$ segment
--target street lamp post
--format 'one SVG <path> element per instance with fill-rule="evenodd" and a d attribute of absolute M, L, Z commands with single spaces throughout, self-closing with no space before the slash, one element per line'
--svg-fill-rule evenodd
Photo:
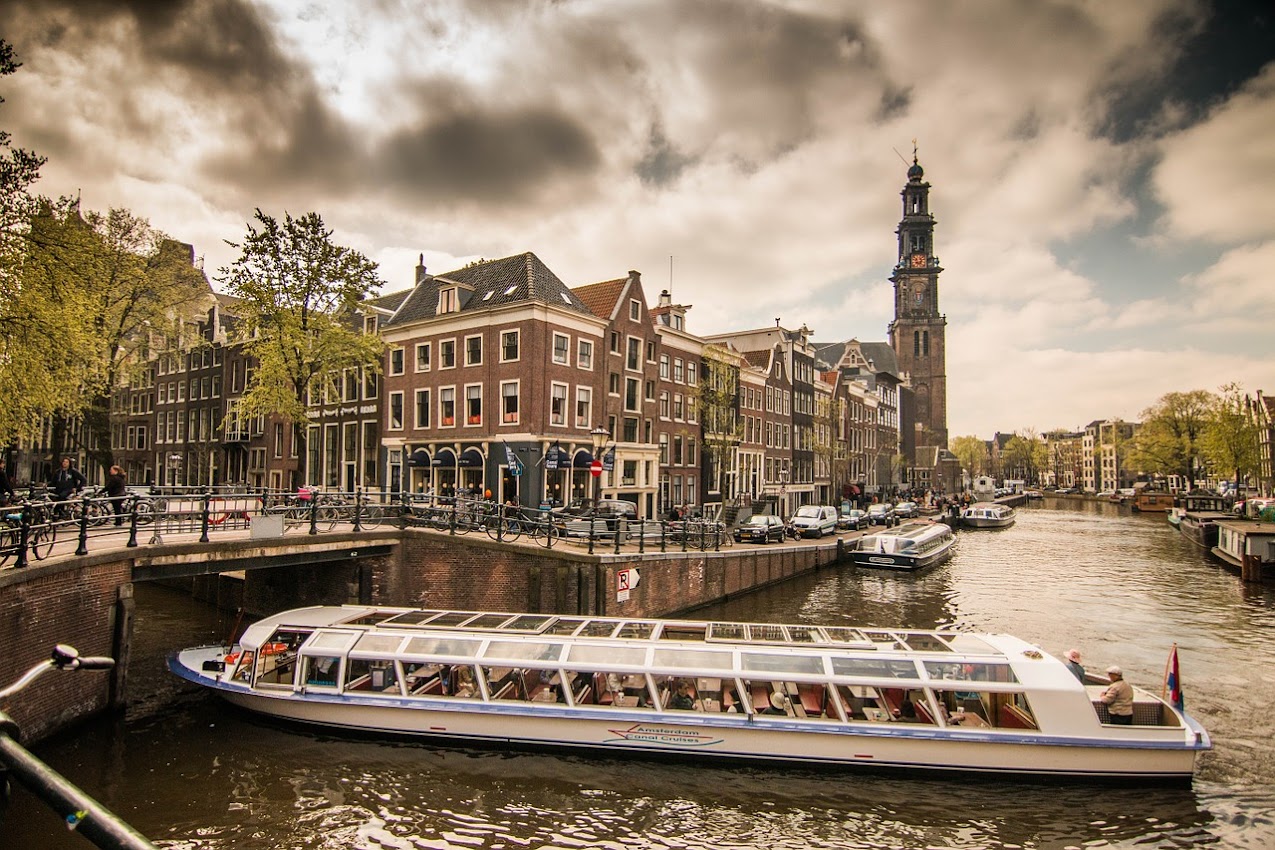
<path fill-rule="evenodd" d="M 607 429 L 599 425 L 590 432 L 594 453 L 594 463 L 598 465 L 594 470 L 595 476 L 593 506 L 595 510 L 600 499 L 602 452 L 611 435 Z"/>

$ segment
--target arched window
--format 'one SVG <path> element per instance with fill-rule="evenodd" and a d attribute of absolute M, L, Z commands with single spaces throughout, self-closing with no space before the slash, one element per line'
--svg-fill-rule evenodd
<path fill-rule="evenodd" d="M 924 331 L 922 338 L 922 353 L 925 357 L 929 355 L 929 336 L 928 331 Z"/>
<path fill-rule="evenodd" d="M 920 356 L 921 352 L 921 336 L 920 331 L 914 331 L 914 356 Z"/>

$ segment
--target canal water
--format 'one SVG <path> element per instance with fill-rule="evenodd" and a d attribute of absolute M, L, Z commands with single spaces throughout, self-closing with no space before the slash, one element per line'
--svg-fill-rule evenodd
<path fill-rule="evenodd" d="M 163 671 L 163 654 L 171 648 L 223 639 L 235 624 L 179 594 L 139 585 L 138 641 L 129 685 L 139 697 L 123 719 L 98 721 L 36 752 L 159 844 L 175 848 L 745 848 L 1268 848 L 1275 840 L 1275 588 L 1242 586 L 1236 574 L 1212 561 L 1157 516 L 1138 516 L 1113 505 L 1072 503 L 1020 510 L 1017 526 L 1003 531 L 961 532 L 958 555 L 948 564 L 917 576 L 833 569 L 707 609 L 704 618 L 1006 631 L 1057 654 L 1076 646 L 1094 670 L 1117 662 L 1137 684 L 1158 689 L 1172 642 L 1178 642 L 1187 708 L 1210 730 L 1216 748 L 1201 759 L 1192 789 L 1148 789 L 925 780 L 753 768 L 748 769 L 444 748 L 343 738 L 260 722 L 180 683 Z M 89 846 L 22 790 L 16 788 L 0 831 L 0 848 L 81 848 Z"/>

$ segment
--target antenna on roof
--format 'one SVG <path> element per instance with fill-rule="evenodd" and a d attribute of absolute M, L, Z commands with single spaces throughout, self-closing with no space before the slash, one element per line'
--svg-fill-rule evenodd
<path fill-rule="evenodd" d="M 673 283 L 673 255 L 670 255 L 669 288 L 669 292 L 672 293 Z"/>
<path fill-rule="evenodd" d="M 775 318 L 776 326 L 779 329 L 781 320 L 779 316 Z"/>

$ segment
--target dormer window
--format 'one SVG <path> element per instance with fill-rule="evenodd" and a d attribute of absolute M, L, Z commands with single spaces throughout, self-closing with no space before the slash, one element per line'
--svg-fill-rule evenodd
<path fill-rule="evenodd" d="M 458 290 L 454 287 L 450 287 L 439 290 L 438 314 L 443 314 L 457 312 L 459 308 L 458 301 Z"/>

